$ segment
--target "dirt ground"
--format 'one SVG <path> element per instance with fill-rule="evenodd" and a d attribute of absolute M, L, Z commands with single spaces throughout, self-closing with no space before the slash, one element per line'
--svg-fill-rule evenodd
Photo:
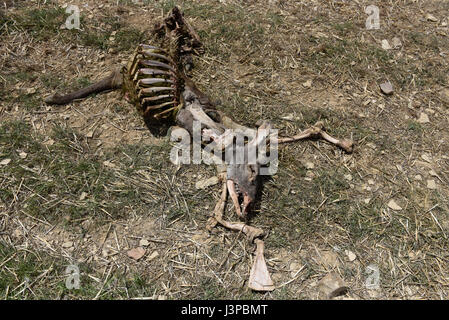
<path fill-rule="evenodd" d="M 449 238 L 449 1 L 323 1 L 258 0 L 146 1 L 139 5 L 130 1 L 0 0 L 0 297 L 7 299 L 326 299 L 328 278 L 339 278 L 348 289 L 335 299 L 449 299 Z M 269 119 L 282 135 L 295 134 L 321 120 L 333 136 L 354 139 L 355 147 L 352 155 L 318 139 L 279 146 L 279 171 L 264 181 L 250 224 L 265 229 L 265 258 L 276 289 L 266 293 L 253 292 L 246 287 L 255 248 L 240 234 L 219 227 L 208 233 L 205 226 L 221 193 L 219 184 L 197 190 L 195 183 L 217 175 L 214 167 L 203 164 L 176 166 L 168 160 L 172 144 L 167 135 L 150 132 L 133 106 L 126 102 L 119 91 L 101 94 L 63 106 L 47 106 L 42 99 L 57 91 L 69 91 L 96 81 L 127 60 L 137 44 L 144 41 L 154 22 L 161 18 L 177 4 L 204 41 L 205 53 L 195 58 L 192 79 L 218 104 L 218 108 L 243 125 L 253 126 L 259 119 Z M 81 13 L 80 30 L 65 28 L 67 6 L 77 5 Z M 379 8 L 380 29 L 367 29 L 366 23 L 372 13 L 364 10 L 369 4 Z M 66 280 L 71 278 L 69 265 L 80 270 L 79 288 L 71 287 Z M 380 84 L 390 81 L 394 93 L 382 94 Z M 237 220 L 230 202 L 225 212 L 228 220 Z M 130 257 L 129 250 L 139 248 L 144 255 L 138 259 Z"/>

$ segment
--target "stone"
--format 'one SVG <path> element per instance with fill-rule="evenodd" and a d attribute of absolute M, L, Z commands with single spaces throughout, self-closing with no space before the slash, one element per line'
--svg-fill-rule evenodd
<path fill-rule="evenodd" d="M 399 206 L 395 201 L 396 200 L 391 199 L 388 203 L 388 207 L 392 209 L 393 210 L 398 211 L 402 210 L 402 207 Z"/>
<path fill-rule="evenodd" d="M 348 287 L 338 274 L 334 272 L 331 272 L 319 281 L 318 286 L 319 291 L 324 294 L 327 299 L 331 299 L 338 296 L 345 294 L 348 290 Z"/>
<path fill-rule="evenodd" d="M 381 84 L 380 83 L 380 88 L 383 93 L 387 95 L 391 95 L 394 92 L 392 84 L 388 81 Z"/>

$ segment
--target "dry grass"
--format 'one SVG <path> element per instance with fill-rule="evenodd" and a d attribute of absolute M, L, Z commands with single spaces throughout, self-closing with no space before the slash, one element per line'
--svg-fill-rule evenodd
<path fill-rule="evenodd" d="M 159 299 L 319 299 L 318 281 L 333 270 L 345 280 L 351 290 L 342 298 L 367 299 L 448 299 L 449 174 L 449 106 L 449 56 L 448 3 L 443 1 L 380 2 L 381 30 L 366 31 L 364 7 L 373 3 L 366 1 L 193 1 L 182 1 L 178 3 L 205 42 L 206 54 L 197 58 L 192 77 L 208 95 L 220 103 L 220 108 L 244 124 L 252 125 L 259 119 L 270 119 L 283 134 L 295 133 L 321 119 L 333 136 L 352 137 L 357 143 L 355 152 L 350 156 L 321 141 L 309 141 L 281 147 L 279 173 L 264 182 L 259 203 L 251 222 L 269 232 L 265 242 L 268 267 L 278 289 L 263 295 L 246 289 L 253 248 L 241 235 L 218 228 L 208 235 L 204 226 L 219 196 L 219 186 L 197 191 L 194 182 L 215 175 L 215 169 L 204 165 L 174 166 L 169 160 L 170 144 L 167 137 L 152 135 L 134 110 L 115 92 L 96 96 L 62 107 L 47 107 L 41 99 L 55 90 L 69 90 L 97 80 L 128 58 L 133 46 L 143 39 L 154 21 L 170 9 L 174 1 L 160 1 L 141 7 L 129 1 L 72 1 L 81 5 L 82 31 L 59 29 L 67 16 L 61 6 L 65 1 L 8 1 L 0 13 L 0 161 L 12 160 L 0 167 L 0 297 L 7 299 L 106 299 L 150 298 Z M 81 271 L 81 289 L 66 289 L 66 268 L 69 264 L 77 264 Z M 367 266 L 373 264 L 380 269 L 380 289 L 366 289 Z M 145 238 L 145 257 L 135 262 L 125 253 L 136 246 Z M 379 83 L 389 79 L 396 90 L 391 97 L 380 94 Z M 381 40 L 387 39 L 391 45 L 393 37 L 401 39 L 400 49 L 382 50 Z M 393 199 L 403 210 L 392 210 L 387 204 Z M 417 122 L 422 112 L 428 115 L 430 123 Z M 435 23 L 425 18 L 428 12 L 438 19 Z M 348 250 L 356 255 L 355 261 L 348 261 Z M 228 205 L 227 216 L 233 220 L 232 206 Z M 311 87 L 302 85 L 312 79 Z"/>

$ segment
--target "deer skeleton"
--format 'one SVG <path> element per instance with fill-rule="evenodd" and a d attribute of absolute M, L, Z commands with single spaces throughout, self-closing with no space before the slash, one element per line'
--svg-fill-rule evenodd
<path fill-rule="evenodd" d="M 180 126 L 192 133 L 195 120 L 201 123 L 202 135 L 213 140 L 223 150 L 233 145 L 235 136 L 242 135 L 250 138 L 242 149 L 261 148 L 263 143 L 286 143 L 311 138 L 321 138 L 341 148 L 348 153 L 352 152 L 352 140 L 339 140 L 324 132 L 322 122 L 318 122 L 310 128 L 294 136 L 277 138 L 270 135 L 266 141 L 260 131 L 272 128 L 268 121 L 262 121 L 258 128 L 248 128 L 237 123 L 216 108 L 206 95 L 200 91 L 190 79 L 185 75 L 182 64 L 182 59 L 195 51 L 200 51 L 202 46 L 198 36 L 177 7 L 174 7 L 162 24 L 157 24 L 153 33 L 160 40 L 161 46 L 168 46 L 168 50 L 152 45 L 142 44 L 137 47 L 127 66 L 117 69 L 104 79 L 90 86 L 66 95 L 56 94 L 44 100 L 49 104 L 66 104 L 76 99 L 83 98 L 93 93 L 122 88 L 126 99 L 135 104 L 145 119 L 152 124 L 174 120 Z M 264 257 L 264 243 L 261 239 L 265 234 L 264 230 L 247 224 L 247 214 L 256 197 L 257 181 L 260 165 L 247 163 L 239 164 L 230 163 L 225 166 L 217 166 L 218 174 L 222 184 L 221 196 L 215 207 L 213 214 L 208 221 L 206 227 L 210 232 L 218 223 L 226 228 L 245 234 L 249 241 L 256 245 L 256 253 L 248 283 L 249 288 L 258 291 L 273 291 L 275 287 L 268 271 Z M 236 212 L 241 221 L 237 222 L 226 221 L 223 217 L 228 194 L 231 198 Z M 243 198 L 242 207 L 239 201 L 239 195 Z"/>

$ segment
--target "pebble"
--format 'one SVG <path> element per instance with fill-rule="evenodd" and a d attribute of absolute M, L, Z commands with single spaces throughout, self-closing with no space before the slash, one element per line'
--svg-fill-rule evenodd
<path fill-rule="evenodd" d="M 147 259 L 147 261 L 151 261 L 158 257 L 159 255 L 158 251 L 154 251 Z"/>
<path fill-rule="evenodd" d="M 392 48 L 389 43 L 386 39 L 383 39 L 381 43 L 382 49 L 387 50 L 391 50 Z"/>
<path fill-rule="evenodd" d="M 401 208 L 392 198 L 388 203 L 388 207 L 392 209 L 393 210 L 398 211 L 402 210 L 402 206 Z"/>
<path fill-rule="evenodd" d="M 139 242 L 139 246 L 144 247 L 149 245 L 150 243 L 149 241 L 145 239 L 141 239 Z"/>
<path fill-rule="evenodd" d="M 312 80 L 308 80 L 302 84 L 304 87 L 308 87 L 309 89 L 312 85 Z"/>
<path fill-rule="evenodd" d="M 426 16 L 426 20 L 433 22 L 437 22 L 438 20 L 436 17 L 431 14 L 428 13 Z"/>
<path fill-rule="evenodd" d="M 434 179 L 431 179 L 427 180 L 427 187 L 428 189 L 432 189 L 433 190 L 437 188 L 437 187 L 436 183 Z"/>
<path fill-rule="evenodd" d="M 305 165 L 306 169 L 314 169 L 315 165 L 314 167 L 314 163 L 310 162 L 306 162 Z"/>
<path fill-rule="evenodd" d="M 134 248 L 127 251 L 127 255 L 131 258 L 135 260 L 138 260 L 143 257 L 146 251 L 141 247 L 136 247 L 138 248 Z"/>
<path fill-rule="evenodd" d="M 66 243 L 65 241 L 62 245 L 63 248 L 69 248 L 73 246 L 73 242 L 71 241 L 67 241 Z"/>
<path fill-rule="evenodd" d="M 387 95 L 391 95 L 393 92 L 394 91 L 393 88 L 392 84 L 389 82 L 385 82 L 381 84 L 380 83 L 380 88 L 383 93 Z"/>
<path fill-rule="evenodd" d="M 0 165 L 4 165 L 4 166 L 8 165 L 11 161 L 11 159 L 7 158 L 5 160 L 4 158 L 1 162 L 0 160 Z"/>
<path fill-rule="evenodd" d="M 345 250 L 345 254 L 346 254 L 350 262 L 354 261 L 355 260 L 357 256 L 353 252 L 349 250 Z"/>
<path fill-rule="evenodd" d="M 421 124 L 428 123 L 430 122 L 429 118 L 427 114 L 423 112 L 422 113 L 421 111 L 420 116 L 417 120 L 418 123 L 423 123 Z"/>
<path fill-rule="evenodd" d="M 394 48 L 396 49 L 401 47 L 402 45 L 401 41 L 398 37 L 394 37 L 392 40 L 393 49 Z"/>

